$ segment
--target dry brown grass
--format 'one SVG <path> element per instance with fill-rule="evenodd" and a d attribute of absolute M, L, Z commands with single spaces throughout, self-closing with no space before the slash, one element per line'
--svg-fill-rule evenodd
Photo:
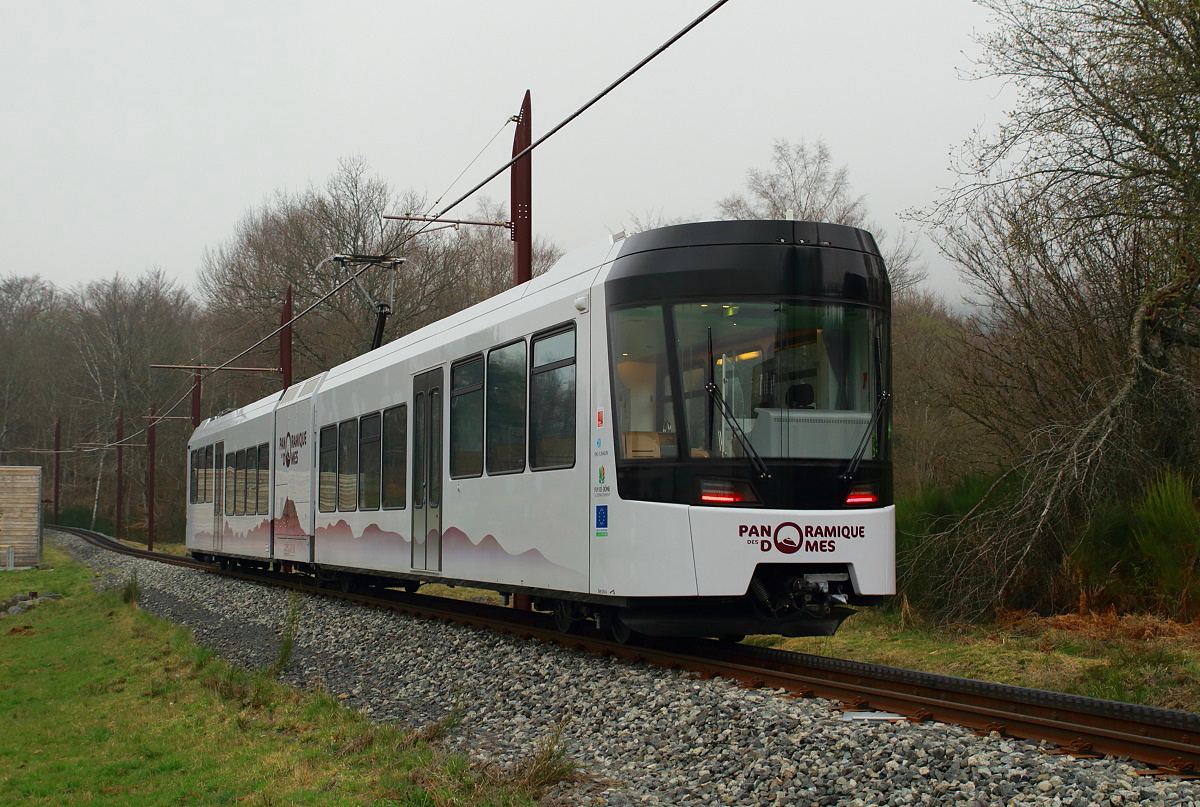
<path fill-rule="evenodd" d="M 912 614 L 866 610 L 846 621 L 834 637 L 795 638 L 753 637 L 747 641 L 802 652 L 984 680 L 1196 712 L 1200 712 L 1200 622 L 1181 623 L 1149 616 L 1096 613 L 1043 617 L 1027 612 L 1008 612 L 991 624 L 935 628 Z"/>
<path fill-rule="evenodd" d="M 1023 635 L 1042 635 L 1052 631 L 1067 633 L 1091 640 L 1102 641 L 1117 639 L 1132 641 L 1143 641 L 1151 639 L 1175 639 L 1200 645 L 1200 618 L 1184 623 L 1155 616 L 1133 614 L 1119 615 L 1114 611 L 1059 615 L 1044 617 L 1028 612 L 1007 612 L 1000 615 L 999 625 Z"/>

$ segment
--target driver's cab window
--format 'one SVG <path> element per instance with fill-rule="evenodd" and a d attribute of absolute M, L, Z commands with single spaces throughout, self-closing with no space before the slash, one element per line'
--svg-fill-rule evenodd
<path fill-rule="evenodd" d="M 625 459 L 647 459 L 676 458 L 679 454 L 673 410 L 673 398 L 661 305 L 615 311 L 612 320 L 612 333 L 616 422 L 620 455 Z"/>

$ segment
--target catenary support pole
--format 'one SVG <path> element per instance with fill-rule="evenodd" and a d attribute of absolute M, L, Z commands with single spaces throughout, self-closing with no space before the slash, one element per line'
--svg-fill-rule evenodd
<path fill-rule="evenodd" d="M 54 472 L 53 495 L 53 519 L 55 524 L 59 524 L 60 507 L 61 465 L 61 417 L 57 417 L 56 421 L 54 435 Z"/>
<path fill-rule="evenodd" d="M 532 276 L 532 255 L 531 200 L 532 186 L 531 171 L 532 151 L 513 164 L 510 174 L 511 184 L 511 237 L 514 244 L 514 266 L 513 285 L 517 286 L 530 280 Z M 512 153 L 514 157 L 528 149 L 532 141 L 531 106 L 531 92 L 526 90 L 517 120 Z M 513 607 L 519 610 L 532 611 L 529 595 L 517 593 L 513 597 Z"/>
<path fill-rule="evenodd" d="M 532 184 L 531 173 L 532 151 L 515 162 L 511 169 L 511 237 L 514 244 L 514 286 L 527 282 L 532 278 L 532 247 L 531 206 Z M 527 89 L 517 121 L 512 153 L 514 157 L 528 149 L 531 143 L 531 94 Z"/>
<path fill-rule="evenodd" d="M 122 407 L 119 412 L 116 430 L 116 509 L 114 531 L 114 537 L 119 538 L 123 536 L 123 518 L 124 502 L 123 469 L 124 412 Z"/>
<path fill-rule="evenodd" d="M 191 407 L 191 415 L 193 428 L 197 428 L 200 424 L 201 420 L 200 416 L 201 408 L 201 382 L 202 376 L 201 371 L 198 369 L 193 371 L 193 381 Z"/>
<path fill-rule="evenodd" d="M 293 317 L 293 287 L 289 284 L 286 292 L 281 315 L 281 325 L 279 349 L 280 366 L 282 375 L 282 386 L 284 390 L 292 385 L 292 328 L 291 321 Z"/>
<path fill-rule="evenodd" d="M 153 550 L 155 534 L 155 483 L 156 465 L 155 461 L 156 453 L 156 422 L 154 418 L 156 410 L 153 404 L 150 410 L 151 417 L 147 430 L 147 445 L 148 449 L 147 462 L 146 494 L 147 498 L 147 550 Z"/>

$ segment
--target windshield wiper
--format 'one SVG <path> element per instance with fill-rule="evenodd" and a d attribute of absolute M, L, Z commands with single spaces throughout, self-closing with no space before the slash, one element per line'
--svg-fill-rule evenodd
<path fill-rule="evenodd" d="M 853 479 L 878 422 L 891 396 L 890 392 L 883 391 L 880 395 L 859 445 L 843 473 L 842 478 L 848 480 Z"/>
<path fill-rule="evenodd" d="M 759 454 L 750 443 L 750 439 L 738 424 L 737 420 L 733 418 L 733 413 L 719 390 L 713 382 L 709 382 L 703 386 L 708 391 L 708 395 L 716 402 L 716 408 L 721 414 L 733 433 L 750 463 L 758 473 L 758 479 L 770 479 L 770 472 Z"/>
<path fill-rule="evenodd" d="M 744 432 L 736 422 L 719 389 L 715 383 L 715 358 L 713 344 L 712 328 L 710 326 L 707 330 L 708 352 L 709 356 L 708 369 L 708 379 L 705 389 L 742 447 L 752 466 L 758 474 L 760 479 L 769 479 L 771 475 L 764 461 L 750 443 Z"/>
<path fill-rule="evenodd" d="M 845 480 L 852 480 L 863 457 L 880 418 L 891 398 L 891 393 L 883 389 L 882 376 L 882 352 L 880 335 L 876 331 L 875 340 L 875 365 L 876 387 L 880 392 L 866 429 L 855 452 L 840 477 Z"/>
<path fill-rule="evenodd" d="M 738 424 L 715 383 L 709 382 L 705 384 L 705 389 L 716 404 L 716 407 L 737 439 L 744 452 L 761 479 L 770 479 L 771 475 L 764 461 L 752 445 L 742 429 Z"/>

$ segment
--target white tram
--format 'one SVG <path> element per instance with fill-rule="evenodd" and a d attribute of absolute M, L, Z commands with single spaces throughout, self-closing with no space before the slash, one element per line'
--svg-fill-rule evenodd
<path fill-rule="evenodd" d="M 692 223 L 656 229 L 573 253 L 533 280 L 250 405 L 205 421 L 191 437 L 187 547 L 195 557 L 410 588 L 434 581 L 529 595 L 567 630 L 575 620 L 595 619 L 618 635 L 733 636 L 749 633 L 830 634 L 854 606 L 894 593 L 894 515 L 889 437 L 889 284 L 872 235 L 856 228 L 797 220 Z"/>

